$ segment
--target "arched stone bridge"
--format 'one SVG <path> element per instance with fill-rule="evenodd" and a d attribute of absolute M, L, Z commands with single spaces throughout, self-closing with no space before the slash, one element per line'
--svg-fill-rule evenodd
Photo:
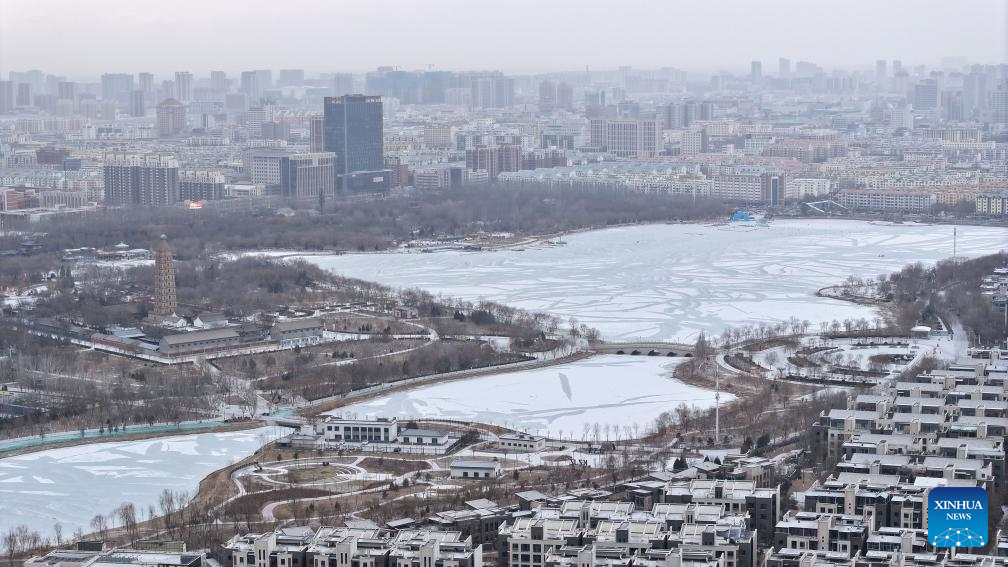
<path fill-rule="evenodd" d="M 694 345 L 666 342 L 642 342 L 604 342 L 592 346 L 592 350 L 600 354 L 634 355 L 639 356 L 693 356 Z"/>

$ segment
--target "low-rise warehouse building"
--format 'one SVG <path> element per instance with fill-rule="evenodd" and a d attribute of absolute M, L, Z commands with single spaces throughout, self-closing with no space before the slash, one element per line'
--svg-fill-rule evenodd
<path fill-rule="evenodd" d="M 231 328 L 220 328 L 195 331 L 184 333 L 162 336 L 159 345 L 159 351 L 164 354 L 182 354 L 221 348 L 233 347 L 239 344 L 239 335 L 237 331 Z"/>
<path fill-rule="evenodd" d="M 455 479 L 488 479 L 497 477 L 501 475 L 501 468 L 500 463 L 496 461 L 471 460 L 455 459 L 450 466 L 450 478 Z"/>
<path fill-rule="evenodd" d="M 499 449 L 515 451 L 539 451 L 545 449 L 545 437 L 532 435 L 521 433 L 509 433 L 501 434 L 498 438 L 497 445 Z"/>

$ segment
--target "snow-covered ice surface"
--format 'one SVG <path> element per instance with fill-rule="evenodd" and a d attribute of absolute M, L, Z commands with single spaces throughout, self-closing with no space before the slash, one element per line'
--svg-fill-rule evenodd
<path fill-rule="evenodd" d="M 98 513 L 108 515 L 123 502 L 133 502 L 140 517 L 146 518 L 148 505 L 156 505 L 164 488 L 192 494 L 205 475 L 249 456 L 266 441 L 277 437 L 277 428 L 267 427 L 247 431 L 180 435 L 145 440 L 101 443 L 53 449 L 0 459 L 0 534 L 21 523 L 45 535 L 52 535 L 55 522 L 62 524 L 64 534 L 71 534 L 79 527 L 90 533 L 90 520 Z"/>
<path fill-rule="evenodd" d="M 672 369 L 684 359 L 660 357 L 608 355 L 545 368 L 527 370 L 443 383 L 392 394 L 341 408 L 329 413 L 347 416 L 375 416 L 407 418 L 441 418 L 470 420 L 507 426 L 533 433 L 548 433 L 552 436 L 582 438 L 585 424 L 593 428 L 596 422 L 604 429 L 606 425 L 619 426 L 621 438 L 625 425 L 647 427 L 661 412 L 670 410 L 681 403 L 701 407 L 713 406 L 714 392 L 685 384 L 671 377 Z M 732 395 L 722 392 L 722 402 L 733 399 Z"/>
<path fill-rule="evenodd" d="M 849 275 L 873 277 L 915 262 L 933 263 L 952 256 L 952 225 L 890 224 L 840 220 L 774 220 L 767 226 L 644 225 L 567 235 L 567 246 L 533 246 L 522 251 L 444 252 L 425 254 L 354 254 L 335 256 L 305 256 L 306 260 L 345 275 L 399 287 L 414 287 L 471 300 L 486 299 L 578 320 L 600 329 L 605 338 L 620 340 L 643 338 L 692 341 L 700 330 L 718 334 L 729 326 L 758 322 L 776 322 L 793 316 L 811 321 L 815 330 L 821 320 L 875 317 L 873 308 L 815 296 L 817 289 L 840 283 Z M 1008 228 L 960 226 L 958 230 L 958 254 L 962 257 L 983 255 L 1008 247 Z"/>

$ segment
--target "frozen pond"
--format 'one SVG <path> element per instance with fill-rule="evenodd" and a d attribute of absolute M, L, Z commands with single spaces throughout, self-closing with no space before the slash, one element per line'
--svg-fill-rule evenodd
<path fill-rule="evenodd" d="M 249 456 L 265 442 L 276 437 L 277 428 L 262 428 L 248 431 L 181 435 L 146 440 L 100 443 L 53 449 L 0 459 L 0 534 L 22 523 L 45 535 L 51 535 L 56 521 L 62 525 L 65 538 L 79 527 L 90 533 L 90 519 L 100 513 L 107 516 L 124 501 L 133 502 L 139 516 L 146 520 L 148 505 L 157 505 L 162 490 L 183 491 L 191 495 L 205 475 Z"/>
<path fill-rule="evenodd" d="M 585 425 L 593 429 L 597 422 L 605 439 L 605 428 L 619 426 L 623 438 L 623 427 L 636 425 L 642 430 L 662 412 L 671 410 L 682 402 L 691 406 L 708 407 L 713 405 L 714 392 L 685 384 L 671 377 L 672 369 L 684 359 L 658 357 L 609 355 L 556 366 L 443 383 L 392 394 L 341 408 L 330 413 L 346 416 L 395 416 L 401 419 L 430 417 L 469 420 L 504 425 L 532 433 L 547 432 L 552 436 L 583 438 Z M 730 394 L 722 393 L 722 402 L 734 399 Z"/>
<path fill-rule="evenodd" d="M 793 316 L 811 321 L 815 330 L 819 321 L 863 317 L 870 320 L 876 315 L 871 308 L 814 296 L 819 288 L 840 283 L 849 276 L 874 277 L 917 261 L 931 263 L 952 256 L 952 226 L 821 220 L 776 220 L 765 226 L 646 225 L 569 235 L 565 246 L 542 246 L 516 251 L 306 256 L 306 260 L 345 275 L 399 287 L 413 287 L 470 300 L 486 299 L 560 316 L 566 321 L 570 316 L 601 330 L 604 337 L 617 340 L 643 338 L 692 341 L 701 329 L 717 335 L 727 327 L 756 322 L 777 322 Z M 1008 248 L 1008 230 L 1002 228 L 958 226 L 958 255 L 977 256 Z"/>

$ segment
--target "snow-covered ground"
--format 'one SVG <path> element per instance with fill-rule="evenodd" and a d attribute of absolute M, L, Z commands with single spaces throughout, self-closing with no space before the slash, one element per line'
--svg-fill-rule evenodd
<path fill-rule="evenodd" d="M 62 524 L 64 534 L 72 534 L 77 527 L 91 532 L 89 523 L 97 513 L 108 515 L 123 502 L 133 502 L 140 517 L 146 518 L 148 505 L 157 505 L 162 490 L 183 491 L 191 495 L 206 475 L 250 455 L 264 443 L 277 437 L 281 430 L 273 427 L 237 432 L 192 434 L 136 441 L 111 442 L 53 449 L 0 459 L 0 534 L 22 523 L 45 535 L 52 535 L 55 522 Z"/>
<path fill-rule="evenodd" d="M 716 335 L 727 327 L 756 322 L 776 322 L 793 316 L 811 321 L 815 329 L 822 320 L 876 317 L 873 308 L 815 296 L 816 289 L 843 282 L 848 276 L 873 277 L 917 261 L 931 263 L 952 256 L 952 226 L 821 220 L 776 220 L 765 226 L 644 225 L 568 235 L 566 246 L 529 247 L 523 251 L 443 252 L 428 254 L 355 254 L 336 256 L 312 255 L 304 258 L 336 272 L 397 287 L 415 287 L 472 300 L 483 298 L 578 320 L 600 329 L 606 338 L 627 340 L 639 338 L 693 340 L 700 329 Z M 958 254 L 962 257 L 982 255 L 1008 247 L 1008 228 L 960 226 L 958 230 Z"/>
<path fill-rule="evenodd" d="M 624 437 L 624 426 L 646 428 L 662 411 L 669 411 L 681 403 L 703 407 L 713 406 L 714 392 L 685 384 L 671 377 L 672 370 L 682 359 L 658 357 L 610 355 L 595 357 L 562 365 L 443 383 L 396 393 L 351 405 L 331 412 L 345 416 L 396 416 L 400 418 L 441 418 L 470 420 L 507 426 L 534 433 L 538 432 L 581 439 L 586 425 L 593 429 L 598 422 L 604 439 L 606 425 L 610 426 L 610 438 L 617 437 L 611 427 L 620 427 L 620 437 Z M 722 402 L 733 399 L 730 394 L 722 393 Z"/>
<path fill-rule="evenodd" d="M 965 332 L 956 324 L 955 329 L 959 331 L 954 338 L 949 336 L 933 336 L 926 339 L 907 338 L 897 339 L 907 344 L 901 346 L 893 345 L 866 346 L 858 344 L 860 339 L 835 339 L 822 342 L 817 337 L 808 337 L 802 340 L 803 346 L 827 346 L 831 349 L 805 355 L 808 359 L 819 364 L 819 371 L 823 372 L 828 368 L 837 364 L 844 367 L 887 372 L 891 376 L 895 376 L 923 357 L 933 357 L 949 361 L 957 361 L 968 357 L 968 349 Z M 809 369 L 796 367 L 787 360 L 795 352 L 782 346 L 778 346 L 752 354 L 753 360 L 762 367 L 781 372 L 791 372 L 801 374 L 809 374 Z M 893 355 L 910 356 L 908 360 L 886 364 L 882 367 L 872 368 L 871 357 L 876 355 Z"/>
<path fill-rule="evenodd" d="M 932 349 L 935 341 L 922 341 L 905 339 L 907 346 L 859 346 L 849 339 L 829 340 L 824 346 L 830 346 L 830 350 L 816 352 L 806 355 L 808 359 L 819 364 L 821 371 L 834 364 L 864 370 L 873 370 L 870 358 L 875 355 L 907 355 L 915 357 L 922 353 L 921 349 Z M 794 352 L 779 346 L 758 352 L 753 355 L 753 361 L 765 368 L 777 370 L 781 372 L 808 373 L 808 369 L 800 368 L 790 364 L 788 359 Z M 909 361 L 884 365 L 877 370 L 889 372 L 898 372 L 904 369 Z M 816 339 L 808 338 L 803 341 L 804 346 L 822 346 Z"/>

